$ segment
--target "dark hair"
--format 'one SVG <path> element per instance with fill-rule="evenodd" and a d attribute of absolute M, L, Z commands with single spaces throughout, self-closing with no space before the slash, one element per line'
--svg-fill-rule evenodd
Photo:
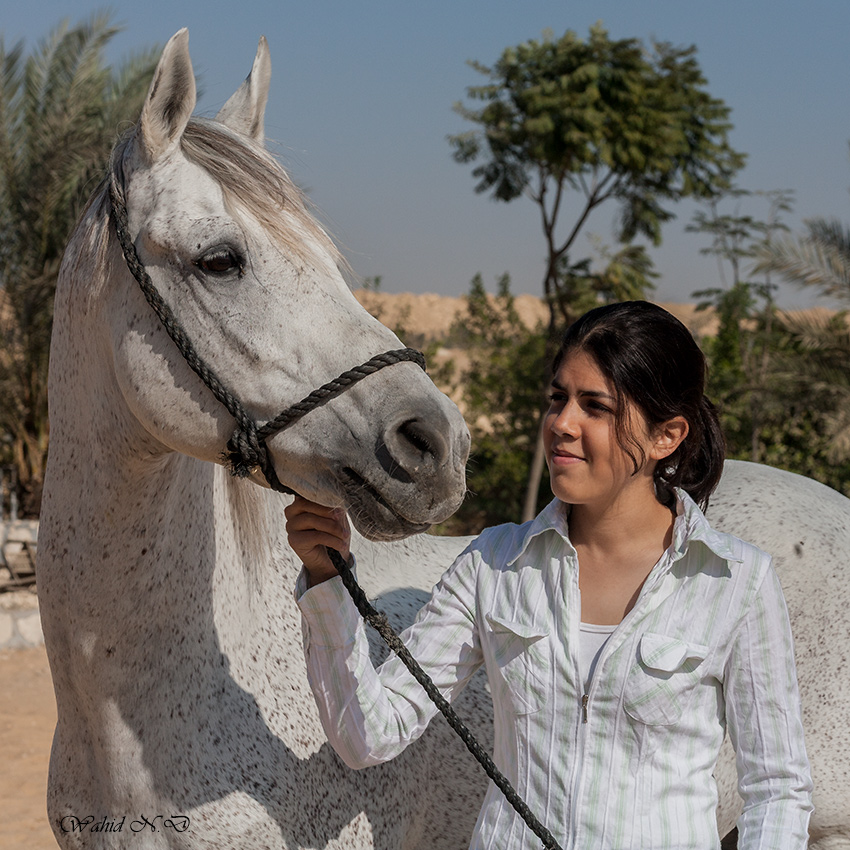
<path fill-rule="evenodd" d="M 703 354 L 688 329 L 673 315 L 659 306 L 643 300 L 617 303 L 592 309 L 567 329 L 552 365 L 554 374 L 568 354 L 578 350 L 589 354 L 614 388 L 617 398 L 615 427 L 619 445 L 631 456 L 636 474 L 645 461 L 645 454 L 631 433 L 627 415 L 629 401 L 635 403 L 651 428 L 680 415 L 689 423 L 689 433 L 673 454 L 656 465 L 654 476 L 658 497 L 664 504 L 673 504 L 672 487 L 681 487 L 704 509 L 722 473 L 725 450 L 725 442 L 715 408 L 705 396 L 706 362 Z"/>

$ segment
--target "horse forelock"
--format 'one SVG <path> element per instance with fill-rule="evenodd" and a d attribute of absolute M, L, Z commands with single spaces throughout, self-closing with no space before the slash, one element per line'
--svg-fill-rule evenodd
<path fill-rule="evenodd" d="M 218 122 L 193 117 L 187 126 L 181 141 L 181 148 L 187 159 L 205 170 L 221 187 L 226 203 L 233 209 L 249 212 L 267 232 L 301 260 L 315 260 L 315 250 L 324 251 L 335 265 L 344 267 L 345 263 L 338 249 L 310 210 L 307 199 L 285 170 L 266 148 L 232 131 Z"/>

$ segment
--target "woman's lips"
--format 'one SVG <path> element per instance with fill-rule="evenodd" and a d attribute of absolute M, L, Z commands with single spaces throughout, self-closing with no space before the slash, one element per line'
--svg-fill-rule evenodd
<path fill-rule="evenodd" d="M 552 461 L 558 465 L 570 465 L 582 462 L 584 462 L 584 458 L 583 458 L 568 451 L 555 449 L 552 453 Z"/>

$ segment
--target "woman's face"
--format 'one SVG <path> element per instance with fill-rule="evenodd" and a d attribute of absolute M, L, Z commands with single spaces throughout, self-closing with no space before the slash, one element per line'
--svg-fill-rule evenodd
<path fill-rule="evenodd" d="M 615 390 L 589 354 L 577 349 L 565 357 L 553 379 L 550 391 L 550 404 L 544 425 L 544 442 L 552 490 L 555 496 L 567 503 L 604 509 L 632 497 L 655 499 L 652 475 L 656 461 L 653 457 L 655 445 L 644 416 L 634 404 L 627 402 L 628 410 L 624 411 L 626 427 L 647 457 L 643 465 L 634 475 L 634 462 L 617 440 L 616 429 L 617 400 Z M 640 454 L 635 445 L 632 450 L 639 462 Z"/>

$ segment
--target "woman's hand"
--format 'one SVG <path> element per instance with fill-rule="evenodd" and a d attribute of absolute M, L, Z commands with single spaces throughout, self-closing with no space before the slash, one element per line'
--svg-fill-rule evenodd
<path fill-rule="evenodd" d="M 336 549 L 347 563 L 350 557 L 350 527 L 344 510 L 340 508 L 329 508 L 310 501 L 300 496 L 295 496 L 294 501 L 285 509 L 286 527 L 289 543 L 304 565 L 308 574 L 308 588 L 334 577 L 338 574 L 329 557 L 326 547 Z"/>

